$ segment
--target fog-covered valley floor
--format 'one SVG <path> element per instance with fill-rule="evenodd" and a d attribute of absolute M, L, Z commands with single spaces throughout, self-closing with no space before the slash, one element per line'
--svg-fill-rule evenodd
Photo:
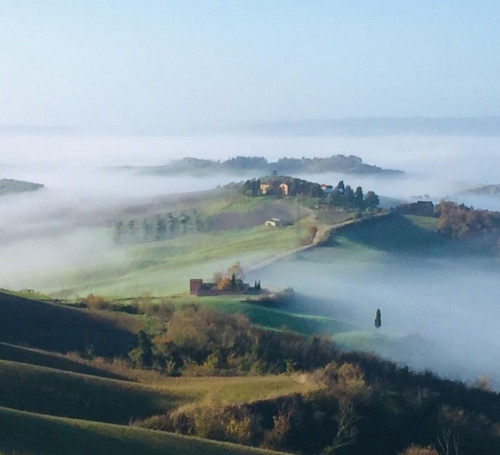
<path fill-rule="evenodd" d="M 358 327 L 361 333 L 349 337 L 339 336 L 334 338 L 337 342 L 361 349 L 373 350 L 394 360 L 418 369 L 431 369 L 454 379 L 471 381 L 481 376 L 488 377 L 496 388 L 500 388 L 500 372 L 498 366 L 500 306 L 498 302 L 498 286 L 500 275 L 500 260 L 493 258 L 439 258 L 422 255 L 409 255 L 351 249 L 339 246 L 314 249 L 280 261 L 252 275 L 251 279 L 261 278 L 279 288 L 290 286 L 301 295 L 313 296 L 324 301 L 325 309 L 331 305 L 333 313 Z M 376 308 L 382 311 L 382 327 L 378 330 L 373 326 Z"/>
<path fill-rule="evenodd" d="M 34 288 L 44 291 L 44 279 L 50 274 L 52 283 L 62 278 L 65 270 L 87 267 L 106 261 L 127 261 L 127 257 L 113 241 L 111 233 L 117 214 L 145 204 L 154 204 L 165 195 L 210 189 L 239 179 L 233 174 L 199 178 L 187 176 L 169 177 L 147 176 L 111 168 L 129 165 L 158 165 L 186 156 L 215 159 L 224 159 L 238 155 L 263 156 L 267 158 L 328 156 L 336 154 L 358 155 L 367 163 L 405 171 L 405 177 L 391 178 L 330 174 L 298 176 L 335 185 L 341 179 L 354 187 L 360 185 L 381 195 L 403 200 L 413 200 L 428 197 L 436 202 L 445 197 L 483 209 L 500 210 L 500 197 L 462 195 L 462 191 L 483 184 L 500 183 L 500 138 L 410 137 L 344 138 L 307 138 L 228 136 L 196 137 L 14 136 L 0 136 L 0 177 L 43 183 L 47 188 L 34 193 L 3 196 L 0 200 L 0 286 L 11 289 Z M 395 336 L 411 336 L 420 350 L 404 350 L 399 353 L 410 366 L 433 369 L 455 378 L 471 379 L 483 375 L 489 376 L 499 388 L 500 376 L 496 354 L 500 349 L 498 288 L 500 281 L 499 262 L 493 258 L 451 258 L 332 247 L 314 250 L 279 262 L 259 272 L 259 279 L 272 288 L 292 287 L 298 291 L 320 297 L 363 330 L 375 334 L 373 319 L 376 308 L 382 309 L 383 326 L 379 333 Z"/>

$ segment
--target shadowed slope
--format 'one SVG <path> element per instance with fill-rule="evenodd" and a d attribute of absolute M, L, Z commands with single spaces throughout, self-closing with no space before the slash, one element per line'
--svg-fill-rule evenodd
<path fill-rule="evenodd" d="M 71 308 L 55 304 L 37 301 L 2 293 L 0 293 L 0 341 L 60 352 L 77 351 L 81 352 L 90 348 L 98 355 L 111 356 L 125 354 L 136 345 L 136 337 L 134 333 L 138 328 L 137 320 L 123 315 L 104 315 L 92 313 L 86 310 Z"/>
<path fill-rule="evenodd" d="M 115 379 L 126 379 L 126 378 L 112 372 L 90 366 L 78 360 L 68 358 L 61 354 L 35 349 L 18 346 L 6 343 L 0 342 L 0 359 L 10 361 L 40 366 L 78 373 L 91 375 Z"/>
<path fill-rule="evenodd" d="M 167 454 L 184 455 L 228 455 L 232 454 L 249 455 L 262 455 L 276 453 L 227 443 L 215 442 L 192 437 L 188 437 L 132 427 L 58 418 L 0 408 L 0 450 L 13 451 L 24 454 L 35 455 L 111 455 L 115 454 L 126 455 L 163 455 Z"/>
<path fill-rule="evenodd" d="M 131 419 L 142 418 L 155 414 L 161 413 L 191 401 L 198 395 L 195 391 L 174 392 L 167 389 L 162 389 L 129 382 L 102 378 L 13 362 L 0 361 L 0 405 L 23 410 L 68 417 L 118 423 L 128 423 Z"/>

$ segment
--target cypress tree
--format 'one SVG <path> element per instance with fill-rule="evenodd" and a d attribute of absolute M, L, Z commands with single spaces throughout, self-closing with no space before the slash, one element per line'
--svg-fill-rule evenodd
<path fill-rule="evenodd" d="M 381 321 L 381 313 L 380 309 L 377 309 L 376 312 L 374 323 L 375 327 L 378 329 L 380 328 L 382 324 Z"/>

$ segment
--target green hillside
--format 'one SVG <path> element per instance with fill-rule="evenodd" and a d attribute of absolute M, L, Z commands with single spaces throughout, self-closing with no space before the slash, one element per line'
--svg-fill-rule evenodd
<path fill-rule="evenodd" d="M 61 354 L 35 349 L 18 346 L 6 343 L 0 342 L 0 359 L 16 362 L 41 366 L 78 373 L 96 376 L 100 376 L 115 379 L 124 379 L 124 377 L 105 370 L 89 366 L 80 359 L 76 357 L 70 358 Z"/>
<path fill-rule="evenodd" d="M 304 307 L 300 311 L 291 311 L 286 304 L 280 307 L 265 306 L 255 301 L 244 302 L 239 298 L 223 297 L 204 297 L 196 299 L 196 303 L 208 306 L 222 312 L 245 314 L 253 324 L 269 329 L 285 330 L 300 333 L 306 335 L 310 335 L 322 333 L 334 333 L 343 332 L 352 329 L 350 325 L 332 317 L 315 314 L 314 310 L 308 310 Z"/>
<path fill-rule="evenodd" d="M 202 277 L 211 278 L 215 272 L 226 270 L 228 266 L 239 260 L 244 268 L 270 258 L 274 255 L 295 248 L 297 244 L 297 230 L 291 226 L 277 230 L 260 225 L 252 228 L 223 230 L 191 234 L 161 241 L 118 246 L 121 256 L 117 259 L 106 261 L 91 267 L 62 271 L 66 285 L 64 292 L 60 293 L 60 281 L 49 284 L 47 290 L 66 296 L 84 296 L 90 293 L 115 297 L 120 296 L 137 296 L 144 292 L 160 295 L 182 292 L 188 289 L 188 281 L 190 277 Z"/>
<path fill-rule="evenodd" d="M 341 244 L 347 244 L 351 243 L 377 250 L 410 253 L 420 253 L 424 251 L 428 253 L 442 248 L 447 245 L 447 241 L 441 236 L 435 232 L 437 225 L 437 218 L 394 214 L 370 220 L 361 224 L 348 226 L 344 229 L 338 231 L 334 239 Z"/>
<path fill-rule="evenodd" d="M 192 401 L 199 394 L 191 390 L 176 392 L 134 383 L 60 371 L 55 369 L 7 361 L 0 361 L 0 406 L 60 416 L 118 423 L 127 423 L 132 419 L 158 414 Z"/>

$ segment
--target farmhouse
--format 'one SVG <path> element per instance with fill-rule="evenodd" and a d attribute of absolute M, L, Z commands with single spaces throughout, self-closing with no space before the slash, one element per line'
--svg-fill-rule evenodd
<path fill-rule="evenodd" d="M 269 184 L 271 183 L 262 183 L 261 182 L 260 187 L 261 194 L 266 195 L 271 185 Z"/>
<path fill-rule="evenodd" d="M 269 220 L 267 220 L 264 222 L 265 226 L 276 227 L 282 227 L 283 225 L 283 224 L 279 218 L 273 218 Z"/>
<path fill-rule="evenodd" d="M 243 283 L 243 280 L 233 278 L 233 283 L 231 280 L 225 279 L 229 285 L 217 283 L 203 282 L 203 279 L 190 279 L 190 295 L 203 296 L 231 295 L 250 294 L 260 294 L 263 292 L 260 285 L 260 281 L 256 282 L 254 286 L 251 286 L 247 283 Z"/>
<path fill-rule="evenodd" d="M 278 184 L 275 180 L 274 182 L 260 183 L 260 191 L 262 195 L 270 194 L 272 193 L 274 194 L 277 189 L 278 188 L 284 196 L 290 195 L 289 194 L 289 186 L 286 182 L 282 182 Z"/>
<path fill-rule="evenodd" d="M 285 183 L 281 183 L 279 186 L 281 190 L 283 195 L 287 196 L 289 193 L 289 185 Z"/>

